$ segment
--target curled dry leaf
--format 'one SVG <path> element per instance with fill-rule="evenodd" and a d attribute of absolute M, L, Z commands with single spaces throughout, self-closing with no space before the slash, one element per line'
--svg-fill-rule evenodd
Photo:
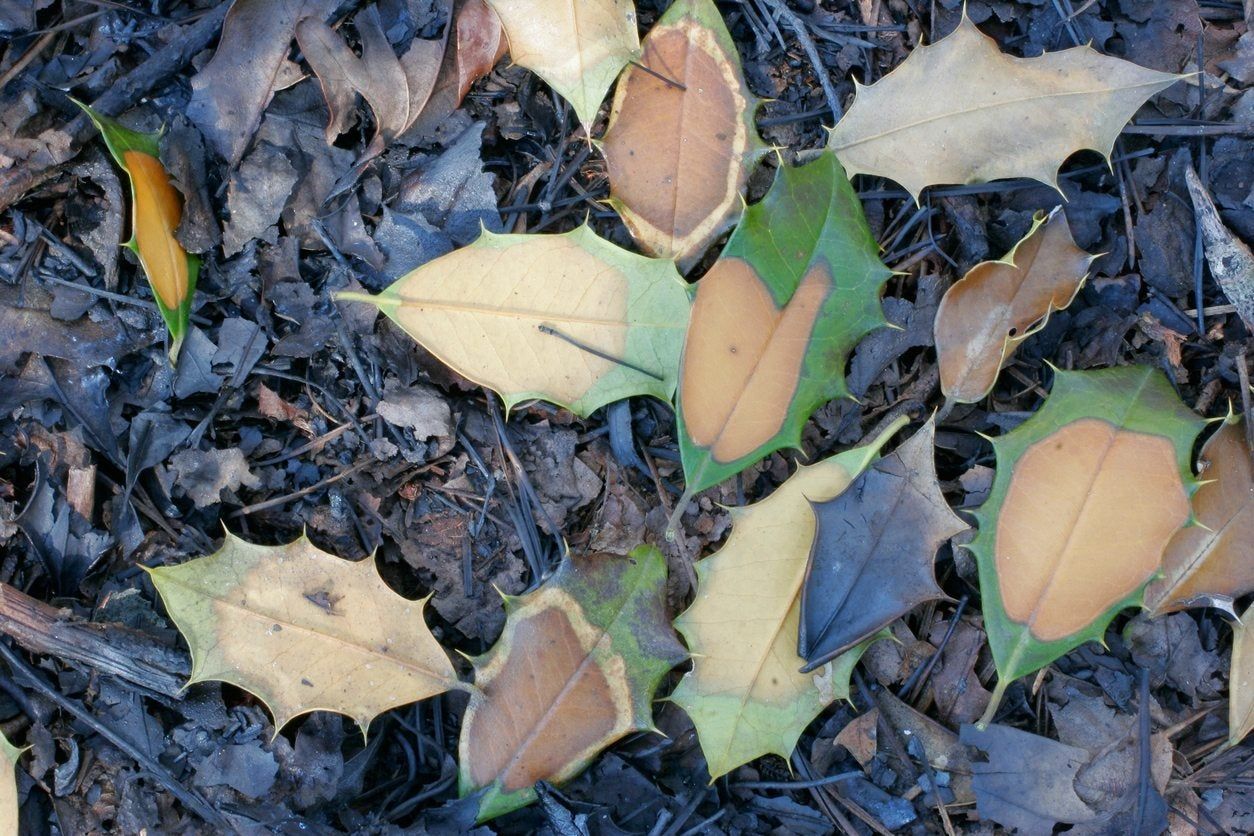
<path fill-rule="evenodd" d="M 1013 431 L 993 441 L 998 466 L 989 498 L 977 513 L 980 534 L 968 547 L 977 558 L 986 629 L 1000 680 L 983 722 L 991 718 L 1008 683 L 1040 668 L 1088 640 L 1100 640 L 1111 619 L 1125 607 L 1141 605 L 1145 586 L 1157 574 L 1168 542 L 1190 518 L 1189 496 L 1197 486 L 1191 472 L 1192 444 L 1205 422 L 1185 407 L 1163 375 L 1150 367 L 1125 367 L 1096 371 L 1056 373 L 1053 391 L 1039 411 Z"/>
<path fill-rule="evenodd" d="M 717 483 L 773 451 L 799 445 L 802 426 L 818 405 L 848 394 L 843 372 L 848 354 L 864 335 L 885 323 L 878 295 L 891 272 L 878 259 L 878 249 L 852 187 L 834 156 L 826 153 L 804 167 L 783 167 L 762 202 L 749 206 L 717 263 L 699 283 L 685 345 L 678 404 L 680 443 L 688 496 Z"/>
<path fill-rule="evenodd" d="M 1209 195 L 1192 167 L 1186 167 L 1185 173 L 1187 185 L 1198 220 L 1206 256 L 1212 275 L 1249 330 L 1254 331 L 1254 253 L 1224 225 Z"/>
<path fill-rule="evenodd" d="M 453 689 L 467 690 L 423 620 L 424 601 L 410 601 L 393 592 L 379 576 L 373 558 L 353 563 L 320 550 L 304 537 L 279 547 L 250 544 L 228 533 L 219 552 L 176 566 L 149 570 L 153 583 L 191 650 L 193 666 L 190 682 L 217 680 L 232 683 L 262 699 L 275 718 L 275 734 L 293 717 L 316 710 L 334 711 L 353 718 L 365 734 L 372 719 L 383 711 Z"/>
<path fill-rule="evenodd" d="M 325 19 L 338 4 L 336 0 L 234 0 L 223 23 L 221 36 L 213 57 L 191 80 L 192 94 L 186 113 L 217 153 L 232 167 L 239 163 L 258 128 L 264 111 L 276 91 L 296 83 L 302 76 L 301 69 L 287 58 L 297 22 L 306 17 Z"/>
<path fill-rule="evenodd" d="M 475 81 L 489 73 L 492 69 L 508 52 L 508 44 L 503 34 L 500 19 L 485 0 L 462 0 L 456 5 L 454 39 L 449 49 L 453 56 L 453 73 L 456 83 L 455 105 L 462 101 Z"/>
<path fill-rule="evenodd" d="M 934 561 L 941 544 L 969 527 L 951 511 L 939 487 L 933 456 L 935 426 L 931 420 L 896 450 L 871 464 L 845 491 L 827 500 L 811 496 L 817 526 L 801 592 L 798 654 L 807 661 L 802 671 L 809 671 L 843 653 L 925 601 L 947 598 L 935 580 Z"/>
<path fill-rule="evenodd" d="M 1235 625 L 1229 683 L 1229 745 L 1234 746 L 1241 742 L 1254 728 L 1254 651 L 1254 604 L 1244 612 L 1239 623 Z"/>
<path fill-rule="evenodd" d="M 999 372 L 1020 343 L 1044 326 L 1052 312 L 1067 307 L 1082 287 L 1094 258 L 1075 245 L 1065 216 L 1058 207 L 1047 216 L 1039 213 L 1027 235 L 1002 259 L 978 264 L 948 290 L 938 308 L 934 326 L 942 389 L 950 400 L 966 403 L 978 401 L 993 388 Z"/>
<path fill-rule="evenodd" d="M 510 54 L 514 62 L 533 71 L 570 103 L 585 130 L 589 128 L 606 93 L 623 67 L 638 56 L 640 47 L 634 0 L 487 0 L 500 19 L 508 40 Z"/>
<path fill-rule="evenodd" d="M 867 445 L 848 450 L 799 471 L 766 499 L 747 507 L 730 509 L 734 526 L 723 548 L 697 564 L 698 590 L 692 606 L 674 622 L 693 653 L 693 669 L 683 677 L 670 699 L 682 707 L 693 720 L 712 778 L 763 755 L 772 753 L 788 760 L 802 731 L 833 701 L 848 697 L 849 677 L 864 648 L 857 648 L 807 674 L 798 672 L 805 662 L 796 652 L 801 590 L 815 528 L 810 502 L 836 497 L 868 466 L 884 443 L 907 422 L 903 416 Z"/>
<path fill-rule="evenodd" d="M 605 403 L 643 393 L 667 401 L 674 391 L 680 351 L 689 315 L 687 291 L 672 262 L 632 254 L 596 236 L 586 225 L 561 235 L 498 235 L 485 231 L 475 243 L 423 265 L 374 297 L 344 294 L 340 298 L 371 302 L 456 372 L 499 393 L 508 408 L 524 400 L 541 398 L 564 406 L 584 417 Z"/>
<path fill-rule="evenodd" d="M 149 283 L 156 303 L 171 335 L 170 355 L 175 362 L 188 329 L 192 301 L 200 264 L 199 259 L 185 251 L 175 234 L 182 217 L 183 199 L 175 188 L 159 158 L 158 135 L 136 132 L 78 102 L 99 130 L 114 160 L 127 172 L 132 194 L 132 237 L 125 245 L 137 255 Z"/>
<path fill-rule="evenodd" d="M 372 5 L 363 9 L 353 18 L 361 43 L 362 54 L 358 58 L 341 36 L 318 16 L 305 17 L 298 24 L 294 32 L 305 58 L 318 78 L 331 116 L 325 133 L 329 144 L 349 127 L 356 93 L 360 93 L 369 105 L 376 122 L 376 138 L 372 145 L 375 153 L 406 130 L 422 111 L 433 91 L 444 48 L 444 41 L 415 39 L 401 57 L 397 57 L 385 34 L 377 7 Z"/>
<path fill-rule="evenodd" d="M 1193 515 L 1198 524 L 1179 531 L 1167 546 L 1162 567 L 1163 577 L 1153 582 L 1146 591 L 1145 606 L 1156 615 L 1203 604 L 1219 606 L 1231 612 L 1234 599 L 1254 590 L 1254 462 L 1241 420 L 1233 419 L 1226 423 L 1204 445 L 1201 455 L 1201 484 L 1192 499 Z"/>
<path fill-rule="evenodd" d="M 1184 77 L 1152 70 L 1081 46 L 1032 58 L 1018 58 L 1002 53 L 994 40 L 982 34 L 964 13 L 957 30 L 935 44 L 913 50 L 902 64 L 871 87 L 858 87 L 854 104 L 830 133 L 829 143 L 849 173 L 885 176 L 901 184 L 917 199 L 923 188 L 933 184 L 962 184 L 1011 177 L 1030 177 L 1056 186 L 1056 169 L 1076 150 L 1093 149 L 1109 156 L 1119 132 L 1147 98 Z"/>
<path fill-rule="evenodd" d="M 464 714 L 459 750 L 461 795 L 479 794 L 478 818 L 482 821 L 531 803 L 537 781 L 562 782 L 579 773 L 602 749 L 630 732 L 652 729 L 652 699 L 662 677 L 687 656 L 667 620 L 665 604 L 666 562 L 657 548 L 641 546 L 626 557 L 603 555 L 568 558 L 554 575 L 537 590 L 522 597 L 505 599 L 508 616 L 502 637 L 488 653 L 474 661 L 477 687 Z"/>
<path fill-rule="evenodd" d="M 712 0 L 676 0 L 644 40 L 639 66 L 631 66 L 620 76 L 603 145 L 611 187 L 611 202 L 641 247 L 654 255 L 677 259 L 681 270 L 687 270 L 741 212 L 743 192 L 753 165 L 766 148 L 757 135 L 753 119 L 757 103 L 744 82 L 736 47 Z"/>
<path fill-rule="evenodd" d="M 25 750 L 12 746 L 3 733 L 0 733 L 0 836 L 16 836 L 19 832 L 19 805 L 15 775 L 19 758 Z"/>

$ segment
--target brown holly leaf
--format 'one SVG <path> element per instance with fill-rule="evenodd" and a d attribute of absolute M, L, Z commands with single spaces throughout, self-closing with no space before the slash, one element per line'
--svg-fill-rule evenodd
<path fill-rule="evenodd" d="M 261 698 L 275 717 L 275 733 L 296 716 L 320 709 L 352 716 L 365 734 L 371 720 L 383 711 L 453 689 L 467 690 L 423 620 L 424 601 L 407 600 L 391 590 L 379 577 L 373 558 L 354 563 L 319 550 L 305 537 L 280 547 L 250 544 L 228 533 L 219 552 L 180 565 L 149 570 L 155 587 L 191 649 L 193 668 L 190 683 L 212 680 L 229 682 Z"/>
<path fill-rule="evenodd" d="M 611 188 L 611 202 L 641 247 L 653 255 L 676 259 L 681 270 L 687 270 L 740 213 L 749 172 L 766 147 L 756 133 L 754 118 L 757 102 L 745 84 L 735 44 L 712 0 L 676 0 L 648 34 L 639 64 L 627 67 L 619 80 L 602 149 L 606 158 Z"/>
<path fill-rule="evenodd" d="M 1029 233 L 1002 259 L 979 263 L 947 291 L 938 309 L 934 325 L 942 388 L 948 399 L 966 404 L 980 400 L 993 388 L 1000 370 L 1020 343 L 1044 326 L 1052 312 L 1067 307 L 1083 285 L 1094 257 L 1077 247 L 1060 206 L 1046 216 L 1039 212 Z"/>
<path fill-rule="evenodd" d="M 463 796 L 479 793 L 478 819 L 486 820 L 530 803 L 536 797 L 533 787 L 537 781 L 562 782 L 576 775 L 604 748 L 631 731 L 652 729 L 652 698 L 663 675 L 688 656 L 670 627 L 665 608 L 666 563 L 658 549 L 641 545 L 627 557 L 599 555 L 568 558 L 543 587 L 522 597 L 506 597 L 508 620 L 500 640 L 487 654 L 475 660 L 477 688 L 465 712 L 460 741 L 460 791 Z"/>
<path fill-rule="evenodd" d="M 814 669 L 862 641 L 924 601 L 946 598 L 936 582 L 933 565 L 940 544 L 968 527 L 949 508 L 940 490 L 933 460 L 934 424 L 931 420 L 896 450 L 873 463 L 837 497 L 813 505 L 817 528 L 802 589 L 798 652 L 806 661 L 805 671 Z"/>
<path fill-rule="evenodd" d="M 1233 419 L 1222 426 L 1205 444 L 1201 453 L 1201 484 L 1192 500 L 1194 518 L 1200 524 L 1179 530 L 1168 545 L 1163 558 L 1163 576 L 1147 588 L 1145 606 L 1156 615 L 1199 605 L 1219 606 L 1231 612 L 1234 599 L 1254 589 L 1254 462 L 1241 420 Z"/>

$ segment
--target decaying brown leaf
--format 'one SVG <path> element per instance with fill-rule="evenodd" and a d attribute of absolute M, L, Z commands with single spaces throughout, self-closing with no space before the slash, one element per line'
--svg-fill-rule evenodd
<path fill-rule="evenodd" d="M 1254 463 L 1241 421 L 1231 421 L 1223 426 L 1206 442 L 1201 454 L 1201 485 L 1192 499 L 1193 513 L 1199 525 L 1187 527 L 1178 532 L 1168 545 L 1163 560 L 1163 577 L 1151 584 L 1146 593 L 1146 607 L 1156 615 L 1198 605 L 1219 606 L 1231 612 L 1232 600 L 1254 589 Z"/>
<path fill-rule="evenodd" d="M 1065 216 L 1059 206 L 1047 216 L 1039 214 L 1027 235 L 1002 259 L 979 263 L 947 291 L 936 313 L 935 336 L 942 388 L 947 397 L 956 402 L 970 403 L 980 400 L 993 388 L 1000 370 L 1020 343 L 1044 326 L 1052 312 L 1067 307 L 1083 285 L 1094 257 L 1079 248 L 1074 242 Z"/>
<path fill-rule="evenodd" d="M 405 131 L 416 119 L 432 94 L 444 49 L 444 41 L 415 39 L 401 57 L 397 57 L 384 31 L 377 7 L 372 5 L 361 10 L 353 19 L 363 48 L 360 59 L 341 37 L 318 16 L 302 18 L 294 31 L 306 60 L 317 75 L 330 111 L 330 120 L 326 130 L 328 142 L 333 142 L 349 125 L 356 93 L 360 93 L 370 106 L 376 121 L 375 152 Z"/>
<path fill-rule="evenodd" d="M 302 75 L 299 67 L 287 58 L 297 22 L 306 17 L 325 19 L 337 5 L 336 0 L 235 0 L 223 24 L 221 37 L 213 58 L 191 81 L 192 93 L 187 113 L 211 145 L 232 167 L 239 162 L 258 127 L 264 110 L 275 92 L 299 81 Z"/>
<path fill-rule="evenodd" d="M 1224 225 L 1209 195 L 1192 167 L 1186 167 L 1185 174 L 1189 192 L 1199 223 L 1206 256 L 1212 275 L 1234 307 L 1247 328 L 1254 332 L 1254 253 Z"/>
<path fill-rule="evenodd" d="M 740 213 L 742 196 L 751 168 L 765 148 L 754 127 L 756 100 L 745 85 L 735 45 L 712 0 L 676 0 L 646 37 L 639 65 L 628 67 L 619 80 L 606 134 L 602 141 L 611 187 L 611 201 L 638 243 L 653 255 L 676 258 L 681 270 L 687 270 Z"/>
<path fill-rule="evenodd" d="M 455 10 L 454 38 L 447 51 L 454 56 L 454 73 L 456 80 L 456 104 L 462 101 L 475 81 L 484 76 L 508 53 L 508 44 L 504 36 L 499 18 L 484 0 L 461 0 Z"/>

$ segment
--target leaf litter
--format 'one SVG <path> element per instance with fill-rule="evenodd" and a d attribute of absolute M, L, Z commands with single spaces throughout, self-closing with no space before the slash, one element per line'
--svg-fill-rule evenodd
<path fill-rule="evenodd" d="M 618 74 L 684 99 L 647 54 L 663 3 L 603 3 L 625 22 L 602 76 L 573 79 L 554 64 L 571 53 L 510 32 L 507 3 L 280 4 L 188 2 L 153 15 L 113 6 L 83 18 L 53 2 L 1 13 L 0 102 L 0 458 L 0 628 L 14 641 L 0 668 L 57 709 L 26 716 L 19 701 L 0 696 L 0 733 L 29 751 L 17 759 L 19 803 L 73 831 L 283 827 L 342 833 L 390 824 L 464 833 L 480 811 L 477 796 L 455 803 L 466 696 L 459 691 L 384 711 L 367 740 L 335 714 L 318 711 L 277 730 L 256 696 L 209 682 L 170 688 L 188 670 L 183 641 L 139 566 L 175 567 L 216 551 L 225 529 L 262 548 L 307 536 L 338 563 L 375 556 L 381 587 L 357 619 L 390 587 L 411 603 L 433 592 L 425 619 L 461 682 L 509 628 L 502 597 L 551 595 L 567 563 L 604 548 L 621 561 L 642 541 L 664 554 L 651 637 L 695 601 L 688 574 L 709 575 L 753 533 L 742 513 L 781 506 L 806 472 L 876 442 L 906 419 L 912 439 L 944 398 L 931 325 L 942 293 L 977 263 L 1010 251 L 1061 198 L 1079 249 L 1099 254 L 1083 287 L 1009 355 L 987 388 L 938 419 L 934 445 L 936 486 L 951 508 L 979 508 L 1001 470 L 992 446 L 1058 396 L 1058 369 L 1140 366 L 1167 369 L 1175 398 L 1216 424 L 1189 466 L 1200 481 L 1155 591 L 1247 609 L 1241 548 L 1204 546 L 1241 483 L 1216 453 L 1248 425 L 1248 317 L 1243 323 L 1239 248 L 1251 239 L 1248 39 L 1237 20 L 1188 2 L 1088 4 L 1063 20 L 1053 5 L 969 3 L 961 8 L 759 2 L 716 9 L 742 77 L 749 153 L 775 146 L 734 188 L 752 208 L 826 144 L 825 123 L 844 136 L 904 70 L 964 39 L 979 43 L 990 84 L 1066 57 L 1171 86 L 1112 108 L 1039 108 L 1059 127 L 1095 111 L 1106 118 L 1031 161 L 1002 123 L 977 126 L 943 156 L 911 143 L 879 177 L 855 176 L 851 201 L 889 275 L 872 300 L 895 326 L 812 352 L 816 368 L 848 373 L 846 399 L 825 373 L 815 405 L 792 404 L 787 444 L 742 457 L 696 492 L 667 541 L 664 522 L 691 481 L 665 388 L 577 413 L 528 397 L 506 405 L 429 354 L 389 320 L 335 294 L 374 292 L 491 232 L 553 238 L 582 226 L 624 251 L 639 249 L 608 198 L 628 186 L 592 139 L 607 136 Z M 1153 617 L 1120 612 L 1106 629 L 991 701 L 994 595 L 958 536 L 932 554 L 938 597 L 912 607 L 838 676 L 801 674 L 795 634 L 778 633 L 782 674 L 801 687 L 806 715 L 769 730 L 773 744 L 719 763 L 706 748 L 711 723 L 685 714 L 683 684 L 718 672 L 699 655 L 662 676 L 633 732 L 610 748 L 538 775 L 568 780 L 534 787 L 537 802 L 484 823 L 491 830 L 826 832 L 856 818 L 873 828 L 976 829 L 1007 815 L 957 732 L 994 703 L 997 723 L 1033 737 L 1007 754 L 1012 771 L 1037 747 L 1071 747 L 1076 770 L 1018 772 L 1017 799 L 1078 797 L 1093 817 L 1067 807 L 1076 832 L 1147 831 L 1205 821 L 1234 833 L 1248 830 L 1245 631 L 1212 606 Z M 120 248 L 134 204 L 62 90 L 141 131 L 166 131 L 157 155 L 184 210 L 175 238 L 205 262 L 176 369 L 163 358 L 163 323 L 138 261 Z M 698 295 L 723 249 L 717 236 L 683 258 Z M 300 23 L 355 71 L 337 80 L 299 37 Z M 704 628 L 718 646 L 745 647 L 761 636 L 746 622 Z M 100 655 L 120 629 L 149 638 L 133 655 Z M 377 85 L 409 60 L 422 71 L 421 84 Z M 15 610 L 15 587 L 64 610 Z M 955 101 L 914 91 L 915 107 Z M 878 105 L 881 122 L 911 109 Z M 1003 167 L 971 172 L 979 154 Z"/>

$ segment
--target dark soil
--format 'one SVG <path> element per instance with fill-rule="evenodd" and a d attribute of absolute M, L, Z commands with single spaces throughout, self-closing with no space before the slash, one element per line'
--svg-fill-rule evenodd
<path fill-rule="evenodd" d="M 232 174 L 185 117 L 193 76 L 213 51 L 216 29 L 172 70 L 150 65 L 153 54 L 221 13 L 218 0 L 0 0 L 0 294 L 0 614 L 0 730 L 33 750 L 21 761 L 22 833 L 458 833 L 455 756 L 463 699 L 447 695 L 382 715 L 364 738 L 348 719 L 318 712 L 276 731 L 258 701 L 233 687 L 206 683 L 181 691 L 190 660 L 141 567 L 171 564 L 213 552 L 226 528 L 256 543 L 283 544 L 305 531 L 318 546 L 351 560 L 376 553 L 384 577 L 405 596 L 433 595 L 430 624 L 443 645 L 474 656 L 492 645 L 505 621 L 499 595 L 532 589 L 560 558 L 563 537 L 572 550 L 624 552 L 642 540 L 658 544 L 671 562 L 670 603 L 677 614 L 692 597 L 682 563 L 715 550 L 731 524 L 724 508 L 768 495 L 803 457 L 778 453 L 696 500 L 677 544 L 662 537 L 668 509 L 682 488 L 671 408 L 643 398 L 579 418 L 541 402 L 504 417 L 494 396 L 456 376 L 366 306 L 336 305 L 330 294 L 352 286 L 378 291 L 399 274 L 476 237 L 480 226 L 518 232 L 564 231 L 588 218 L 598 233 L 631 248 L 628 232 L 606 205 L 606 167 L 565 106 L 532 74 L 503 62 L 443 124 L 394 144 L 331 204 L 294 199 L 267 216 L 261 195 L 240 203 L 227 224 Z M 928 189 L 920 206 L 890 181 L 855 180 L 894 277 L 883 304 L 901 330 L 869 337 L 850 361 L 852 399 L 825 405 L 807 425 L 803 452 L 811 460 L 856 444 L 892 414 L 922 421 L 942 404 L 930 322 L 942 292 L 977 261 L 1002 256 L 1029 228 L 1033 214 L 1063 201 L 1078 245 L 1103 254 L 1081 296 L 1024 345 L 989 399 L 951 411 L 937 430 L 939 476 L 953 508 L 979 506 L 995 464 L 986 439 L 1018 424 L 1040 405 L 1056 367 L 1077 369 L 1136 363 L 1162 368 L 1188 405 L 1209 418 L 1248 409 L 1248 333 L 1205 267 L 1182 171 L 1192 164 L 1233 232 L 1254 239 L 1254 69 L 1246 8 L 1234 0 L 969 0 L 967 13 L 1008 52 L 1028 57 L 1082 43 L 1159 70 L 1205 74 L 1154 98 L 1117 142 L 1111 167 L 1095 152 L 1078 152 L 1062 169 L 1061 193 L 1031 180 Z M 692 725 L 675 705 L 658 703 L 659 729 L 615 744 L 582 777 L 476 832 L 578 834 L 995 832 L 957 792 L 962 776 L 922 757 L 921 740 L 958 753 L 957 728 L 980 714 L 995 675 L 981 631 L 979 590 L 970 557 L 946 546 L 937 573 L 953 602 L 918 607 L 858 667 L 852 704 L 833 705 L 803 736 L 791 763 L 765 757 L 710 784 Z M 1212 754 L 1226 736 L 1230 628 L 1219 611 L 1199 609 L 1155 621 L 1123 615 L 1106 637 L 1010 688 L 998 722 L 1082 746 L 1100 739 L 1106 763 L 1086 777 L 1086 801 L 1116 807 L 1127 786 L 1149 792 L 1149 738 L 1170 774 L 1152 833 L 1169 817 L 1173 833 L 1248 833 L 1254 830 L 1254 747 Z M 123 240 L 125 185 L 97 139 L 50 167 L 80 101 L 126 101 L 118 80 L 139 68 L 152 76 L 128 123 L 168 129 L 169 165 L 189 198 L 182 240 L 205 257 L 190 336 L 176 373 L 166 362 L 163 325 Z M 959 21 L 959 0 L 790 0 L 843 102 Z M 832 115 L 805 51 L 773 0 L 719 2 L 763 107 L 758 125 L 785 158 L 822 145 Z M 284 147 L 247 159 L 250 185 L 343 172 L 373 135 L 365 106 L 358 126 L 332 147 Z M 316 80 L 308 76 L 274 98 L 266 118 L 321 130 L 326 118 Z M 863 769 L 835 736 L 878 706 L 878 753 L 858 779 L 815 785 L 814 779 Z M 444 24 L 439 2 L 380 0 L 382 16 L 432 34 Z M 447 405 L 446 418 L 410 415 L 415 399 Z M 637 0 L 643 33 L 666 0 Z M 752 178 L 751 201 L 769 186 L 774 158 Z M 1099 832 L 1136 833 L 1132 819 L 1114 817 Z M 342 3 L 337 17 L 350 21 L 359 3 Z"/>

